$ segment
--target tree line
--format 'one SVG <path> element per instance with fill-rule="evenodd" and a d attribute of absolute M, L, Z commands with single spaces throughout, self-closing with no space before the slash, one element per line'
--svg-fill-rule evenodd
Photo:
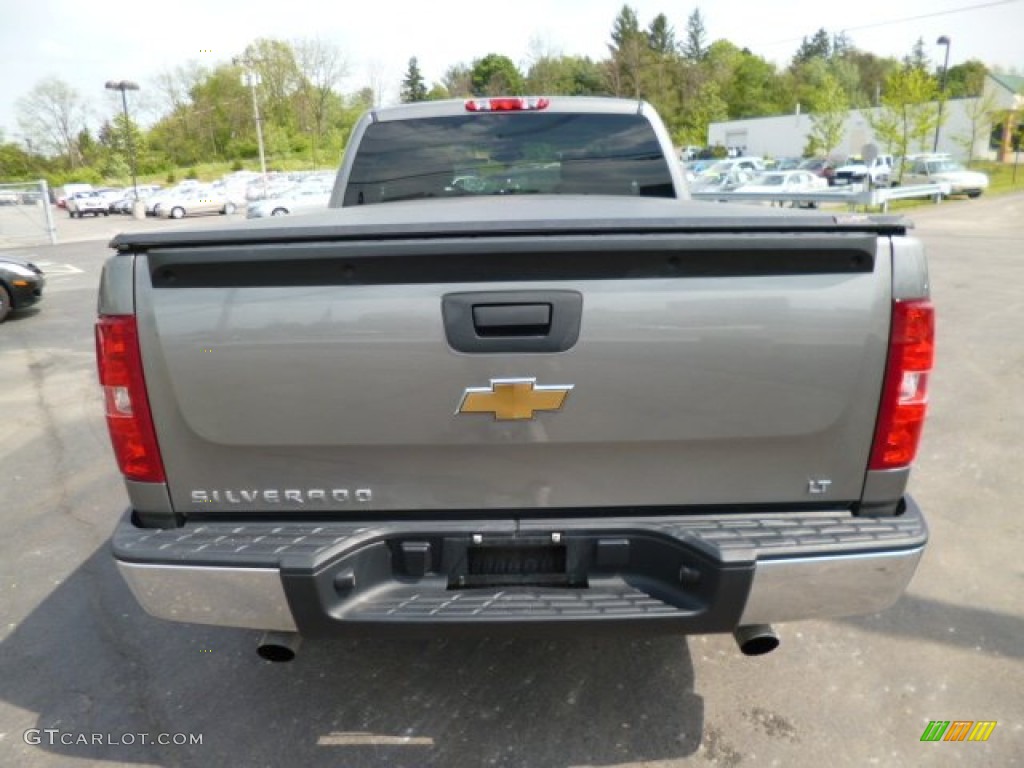
<path fill-rule="evenodd" d="M 664 13 L 642 25 L 634 9 L 625 4 L 612 22 L 604 59 L 567 55 L 534 44 L 522 67 L 500 52 L 449 66 L 439 82 L 426 83 L 416 57 L 411 57 L 399 87 L 402 102 L 477 96 L 530 94 L 614 96 L 648 100 L 656 107 L 678 145 L 704 145 L 710 122 L 792 113 L 800 109 L 812 115 L 813 128 L 806 153 L 827 155 L 841 140 L 841 118 L 851 108 L 882 106 L 884 118 L 874 129 L 895 150 L 934 129 L 934 117 L 917 107 L 939 96 L 939 75 L 919 39 L 902 60 L 858 49 L 850 37 L 820 29 L 804 38 L 784 68 L 725 39 L 709 41 L 700 8 L 692 10 L 678 34 Z M 252 88 L 255 84 L 269 164 L 287 162 L 315 168 L 336 165 L 357 116 L 379 101 L 382 84 L 375 73 L 366 86 L 350 94 L 341 90 L 350 68 L 339 46 L 319 39 L 257 39 L 230 61 L 207 67 L 193 62 L 165 71 L 143 87 L 159 116 L 146 130 L 120 110 L 90 128 L 88 99 L 57 77 L 39 81 L 17 104 L 23 143 L 0 140 L 0 179 L 101 180 L 125 179 L 129 174 L 129 154 L 133 149 L 140 175 L 164 174 L 210 161 L 252 167 L 258 154 Z M 948 69 L 944 94 L 945 99 L 980 95 L 987 68 L 973 59 Z"/>

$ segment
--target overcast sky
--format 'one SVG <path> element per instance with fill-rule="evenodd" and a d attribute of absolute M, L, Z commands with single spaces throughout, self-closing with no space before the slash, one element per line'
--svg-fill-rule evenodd
<path fill-rule="evenodd" d="M 226 61 L 259 36 L 290 39 L 319 37 L 337 44 L 345 53 L 351 72 L 343 90 L 355 91 L 374 80 L 382 84 L 383 101 L 394 101 L 409 58 L 416 55 L 428 84 L 438 80 L 451 64 L 471 61 L 490 52 L 505 54 L 525 69 L 534 50 L 605 58 L 610 29 L 623 0 L 517 0 L 509 2 L 362 0 L 358 2 L 311 0 L 120 0 L 113 2 L 78 0 L 0 0 L 0 125 L 9 139 L 19 139 L 15 104 L 39 79 L 52 74 L 65 80 L 92 101 L 92 128 L 120 107 L 117 94 L 103 90 L 107 79 L 133 79 L 152 94 L 152 76 L 193 59 L 210 65 Z M 862 0 L 839 3 L 832 0 L 715 0 L 706 4 L 632 0 L 642 27 L 663 12 L 682 39 L 688 15 L 698 6 L 702 11 L 709 41 L 724 38 L 784 67 L 803 38 L 824 26 L 831 34 L 846 30 L 858 48 L 883 56 L 905 56 L 919 36 L 937 64 L 944 50 L 934 42 L 942 34 L 951 38 L 950 65 L 975 57 L 993 68 L 1024 73 L 1024 0 Z"/>

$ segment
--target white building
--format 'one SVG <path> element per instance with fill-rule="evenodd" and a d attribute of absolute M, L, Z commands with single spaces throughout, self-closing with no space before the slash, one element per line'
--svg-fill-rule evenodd
<path fill-rule="evenodd" d="M 943 104 L 943 123 L 939 133 L 938 151 L 947 152 L 960 160 L 967 160 L 968 153 L 965 145 L 972 133 L 972 123 L 978 123 L 973 130 L 976 138 L 971 156 L 976 159 L 994 159 L 997 151 L 989 147 L 992 121 L 1004 119 L 1007 110 L 1022 110 L 1024 98 L 1021 94 L 1024 78 L 1012 76 L 989 74 L 986 79 L 983 95 L 979 98 L 949 100 Z M 812 128 L 810 115 L 797 114 L 712 123 L 708 132 L 708 146 L 740 147 L 744 154 L 769 157 L 798 157 L 802 155 Z M 876 137 L 868 119 L 870 113 L 879 113 L 879 109 L 849 111 L 841 141 L 833 153 L 842 157 L 860 153 L 866 144 L 873 143 L 885 152 L 883 144 Z M 972 119 L 972 114 L 980 114 L 980 106 L 987 103 L 992 104 L 995 115 Z M 912 152 L 933 151 L 933 139 L 929 139 L 924 147 L 910 146 Z"/>

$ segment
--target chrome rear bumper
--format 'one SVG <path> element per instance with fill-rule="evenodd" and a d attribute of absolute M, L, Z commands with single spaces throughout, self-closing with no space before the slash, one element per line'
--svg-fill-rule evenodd
<path fill-rule="evenodd" d="M 166 620 L 311 634 L 373 633 L 394 629 L 404 634 L 417 628 L 538 629 L 623 628 L 689 633 L 733 631 L 737 626 L 873 613 L 891 606 L 905 591 L 926 546 L 927 528 L 919 510 L 908 498 L 904 515 L 864 519 L 843 512 L 655 518 L 571 518 L 498 521 L 391 522 L 370 527 L 364 523 L 202 523 L 169 530 L 137 528 L 127 515 L 114 534 L 116 566 L 147 613 Z M 470 589 L 458 588 L 455 572 L 465 566 L 467 546 L 522 541 L 558 541 L 567 554 L 567 568 L 583 576 L 571 585 L 485 583 Z"/>

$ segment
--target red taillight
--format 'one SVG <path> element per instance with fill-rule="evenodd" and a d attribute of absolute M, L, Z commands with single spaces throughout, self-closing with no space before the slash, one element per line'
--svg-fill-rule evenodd
<path fill-rule="evenodd" d="M 502 98 L 493 98 L 473 99 L 465 101 L 465 110 L 472 112 L 511 111 L 529 111 L 542 110 L 548 107 L 550 102 L 547 98 L 506 97 Z"/>
<path fill-rule="evenodd" d="M 878 421 L 869 466 L 870 470 L 886 470 L 907 466 L 912 462 L 916 454 L 926 414 L 929 375 L 934 362 L 934 308 L 928 300 L 894 301 L 888 360 Z"/>
<path fill-rule="evenodd" d="M 122 472 L 128 479 L 145 482 L 165 482 L 165 475 L 147 398 L 135 317 L 129 316 L 101 316 L 96 323 L 96 342 L 99 377 L 103 390 L 107 423 L 117 460 Z"/>

